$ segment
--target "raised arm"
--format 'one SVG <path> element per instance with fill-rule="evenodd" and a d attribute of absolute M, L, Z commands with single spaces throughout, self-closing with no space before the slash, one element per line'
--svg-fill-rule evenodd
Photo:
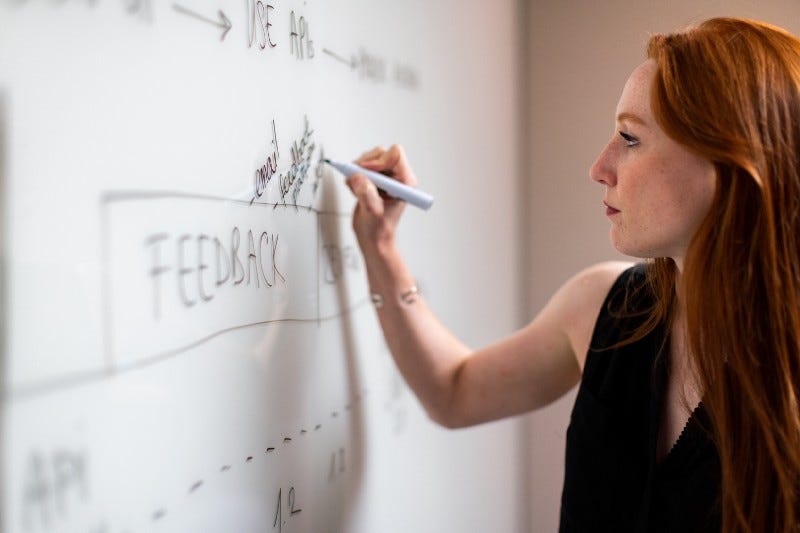
<path fill-rule="evenodd" d="M 614 280 L 628 263 L 603 263 L 583 271 L 566 282 L 530 324 L 514 334 L 480 350 L 473 351 L 457 339 L 434 315 L 423 298 L 409 293 L 415 282 L 396 246 L 395 231 L 404 207 L 404 202 L 381 196 L 373 184 L 363 176 L 355 175 L 347 181 L 358 200 L 352 223 L 366 262 L 370 290 L 384 299 L 377 312 L 386 341 L 401 373 L 432 419 L 447 427 L 462 427 L 522 413 L 550 403 L 568 391 L 579 379 L 595 321 L 603 301 Z M 357 162 L 366 168 L 384 172 L 411 186 L 416 185 L 416 179 L 400 146 L 393 146 L 388 150 L 377 148 L 364 154 Z"/>

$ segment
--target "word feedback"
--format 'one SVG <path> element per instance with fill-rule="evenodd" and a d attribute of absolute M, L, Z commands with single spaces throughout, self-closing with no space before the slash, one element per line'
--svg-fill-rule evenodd
<path fill-rule="evenodd" d="M 225 288 L 248 287 L 256 289 L 269 289 L 286 282 L 286 278 L 278 267 L 280 236 L 276 233 L 246 231 L 246 244 L 242 243 L 242 233 L 238 227 L 233 227 L 227 246 L 220 238 L 204 234 L 183 234 L 176 236 L 165 233 L 152 234 L 145 239 L 145 246 L 149 249 L 151 261 L 148 273 L 152 281 L 153 307 L 153 318 L 160 320 L 168 286 L 173 297 L 178 299 L 181 306 L 188 308 L 213 300 L 216 292 Z M 171 279 L 172 283 L 164 282 L 165 278 Z"/>

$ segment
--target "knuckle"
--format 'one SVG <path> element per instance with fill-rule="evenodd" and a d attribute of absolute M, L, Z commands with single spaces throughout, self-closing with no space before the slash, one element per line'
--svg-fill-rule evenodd
<path fill-rule="evenodd" d="M 383 147 L 378 145 L 371 149 L 364 152 L 357 160 L 358 162 L 362 162 L 380 157 L 385 151 Z"/>
<path fill-rule="evenodd" d="M 405 156 L 405 152 L 401 144 L 393 144 L 388 151 L 389 152 L 394 156 L 400 158 L 404 157 Z"/>

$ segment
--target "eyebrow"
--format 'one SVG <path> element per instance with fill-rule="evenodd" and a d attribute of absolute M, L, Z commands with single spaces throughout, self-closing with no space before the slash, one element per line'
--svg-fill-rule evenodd
<path fill-rule="evenodd" d="M 627 112 L 623 112 L 616 116 L 617 122 L 621 122 L 626 120 L 632 122 L 645 126 L 647 125 L 646 121 L 637 115 L 633 113 Z"/>

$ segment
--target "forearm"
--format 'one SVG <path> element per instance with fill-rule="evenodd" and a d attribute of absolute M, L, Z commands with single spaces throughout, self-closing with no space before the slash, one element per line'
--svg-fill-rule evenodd
<path fill-rule="evenodd" d="M 401 373 L 433 419 L 448 427 L 461 427 L 522 413 L 550 402 L 574 385 L 581 377 L 575 354 L 575 346 L 587 349 L 593 325 L 575 329 L 576 317 L 589 315 L 595 317 L 613 279 L 608 280 L 595 297 L 587 297 L 583 282 L 569 283 L 567 289 L 562 288 L 533 322 L 513 335 L 473 352 L 452 335 L 436 318 L 420 295 L 413 299 L 403 297 L 416 283 L 395 246 L 396 229 L 405 206 L 404 202 L 381 194 L 365 175 L 357 173 L 348 177 L 347 184 L 358 200 L 353 215 L 353 227 L 366 263 L 370 290 L 381 297 L 382 305 L 377 306 L 377 314 L 387 343 Z M 388 151 L 378 147 L 362 155 L 357 162 L 369 170 L 384 173 L 409 186 L 416 186 L 417 180 L 401 148 L 395 144 Z"/>
<path fill-rule="evenodd" d="M 371 292 L 380 296 L 384 301 L 377 306 L 377 314 L 388 346 L 400 371 L 431 417 L 444 425 L 453 425 L 455 416 L 453 408 L 461 365 L 465 362 L 470 350 L 456 338 L 433 314 L 420 294 L 412 301 L 403 301 L 402 295 L 415 285 L 415 281 L 395 246 L 391 244 L 367 248 L 364 253 Z"/>

